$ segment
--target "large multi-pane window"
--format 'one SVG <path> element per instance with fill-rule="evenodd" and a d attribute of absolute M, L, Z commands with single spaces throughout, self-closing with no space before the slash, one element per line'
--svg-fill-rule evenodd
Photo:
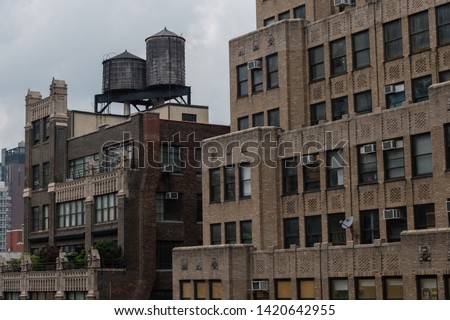
<path fill-rule="evenodd" d="M 346 231 L 343 227 L 342 229 L 341 223 L 345 218 L 345 214 L 343 213 L 338 213 L 336 214 L 329 214 L 328 217 L 328 233 L 329 237 L 328 242 L 332 243 L 332 245 L 345 245 L 346 243 Z"/>
<path fill-rule="evenodd" d="M 400 19 L 384 24 L 383 30 L 384 34 L 384 44 L 385 60 L 392 60 L 403 56 L 402 33 L 402 28 Z"/>
<path fill-rule="evenodd" d="M 241 97 L 248 96 L 248 69 L 247 64 L 244 64 L 237 67 L 238 87 L 238 97 Z"/>
<path fill-rule="evenodd" d="M 313 247 L 315 243 L 321 243 L 322 241 L 322 234 L 321 217 L 322 216 L 319 215 L 315 216 L 311 216 L 305 217 L 305 238 L 306 244 L 305 242 L 306 247 Z"/>
<path fill-rule="evenodd" d="M 344 73 L 347 71 L 346 62 L 346 49 L 345 38 L 341 38 L 330 43 L 330 50 L 331 76 L 336 75 Z"/>
<path fill-rule="evenodd" d="M 342 119 L 343 115 L 347 114 L 348 112 L 348 98 L 349 97 L 346 96 L 338 98 L 332 100 L 332 120 L 338 120 Z"/>
<path fill-rule="evenodd" d="M 420 13 L 415 14 L 409 17 L 410 46 L 411 53 L 414 53 L 430 47 L 429 27 L 428 18 L 428 10 Z"/>
<path fill-rule="evenodd" d="M 221 224 L 211 224 L 210 227 L 211 241 L 211 245 L 217 245 L 221 244 Z"/>
<path fill-rule="evenodd" d="M 299 231 L 299 219 L 297 218 L 291 218 L 287 219 L 284 219 L 283 223 L 284 229 L 284 248 L 290 248 L 291 245 L 296 244 L 294 245 L 299 245 L 300 244 Z"/>
<path fill-rule="evenodd" d="M 39 171 L 40 167 L 39 165 L 36 165 L 32 166 L 32 188 L 35 189 L 39 189 L 40 187 L 40 173 Z"/>
<path fill-rule="evenodd" d="M 40 210 L 39 212 L 39 207 L 33 207 L 32 209 L 31 226 L 31 230 L 34 231 L 39 231 L 39 216 Z"/>
<path fill-rule="evenodd" d="M 416 176 L 428 175 L 432 174 L 432 156 L 431 137 L 429 133 L 425 134 L 417 135 L 412 137 L 412 155 L 413 175 Z"/>
<path fill-rule="evenodd" d="M 156 221 L 172 221 L 179 222 L 183 221 L 183 210 L 182 193 L 169 192 L 171 193 L 157 192 L 156 195 Z"/>
<path fill-rule="evenodd" d="M 103 152 L 104 159 L 102 163 L 102 168 L 106 171 L 111 171 L 116 169 L 122 166 L 131 166 L 133 159 L 133 147 L 132 143 L 128 143 L 124 144 L 110 146 L 104 149 Z"/>
<path fill-rule="evenodd" d="M 330 279 L 330 291 L 329 289 L 330 295 L 330 300 L 347 300 L 349 299 L 348 290 L 348 280 L 346 279 L 332 279 L 334 278 Z"/>
<path fill-rule="evenodd" d="M 423 205 L 418 205 L 414 206 L 414 219 L 415 229 L 420 229 L 435 228 L 436 225 L 435 220 L 435 211 L 434 204 L 425 204 Z"/>
<path fill-rule="evenodd" d="M 324 59 L 324 50 L 322 45 L 311 49 L 309 49 L 310 77 L 312 81 L 324 78 L 325 74 Z"/>
<path fill-rule="evenodd" d="M 379 214 L 378 210 L 369 210 L 367 211 L 363 211 L 360 213 L 361 243 L 364 244 L 372 244 L 375 239 L 380 239 L 379 218 Z"/>
<path fill-rule="evenodd" d="M 399 242 L 400 240 L 400 235 L 402 231 L 407 230 L 406 210 L 406 207 L 400 207 L 402 208 L 398 208 L 388 209 L 390 210 L 394 210 L 399 212 L 399 214 L 396 213 L 397 217 L 398 218 L 391 219 L 393 218 L 387 219 L 386 218 L 387 240 L 389 242 Z"/>
<path fill-rule="evenodd" d="M 236 234 L 236 222 L 227 222 L 229 223 L 225 223 L 225 243 L 228 244 L 235 244 L 237 243 Z"/>
<path fill-rule="evenodd" d="M 415 103 L 424 101 L 428 100 L 429 96 L 428 88 L 432 85 L 432 80 L 431 76 L 425 76 L 423 77 L 417 78 L 412 80 L 412 84 L 413 102 L 416 102 Z"/>
<path fill-rule="evenodd" d="M 370 89 L 369 91 L 361 92 L 354 95 L 355 112 L 358 113 L 368 113 L 372 111 L 372 97 Z"/>
<path fill-rule="evenodd" d="M 180 172 L 183 166 L 181 158 L 181 148 L 178 146 L 173 146 L 172 144 L 168 143 L 162 143 L 161 158 L 161 162 L 164 167 L 171 166 L 169 167 L 173 168 L 173 172 Z"/>
<path fill-rule="evenodd" d="M 253 113 L 252 119 L 253 117 L 253 127 L 254 127 L 264 126 L 264 113 L 262 112 L 254 114 Z"/>
<path fill-rule="evenodd" d="M 267 88 L 269 89 L 274 88 L 279 86 L 279 80 L 278 59 L 278 54 L 274 54 L 267 57 L 266 66 L 267 64 Z"/>
<path fill-rule="evenodd" d="M 294 17 L 295 18 L 307 19 L 306 18 L 306 14 L 305 5 L 301 5 L 303 6 L 296 7 L 293 9 Z"/>
<path fill-rule="evenodd" d="M 245 117 L 238 118 L 238 130 L 244 130 L 249 128 L 249 120 L 248 116 L 243 116 Z"/>
<path fill-rule="evenodd" d="M 251 195 L 251 166 L 248 164 L 242 164 L 239 166 L 239 170 L 240 176 L 239 174 L 240 186 L 240 197 L 250 197 Z"/>
<path fill-rule="evenodd" d="M 384 156 L 385 176 L 385 180 L 395 179 L 399 178 L 403 178 L 405 175 L 404 152 L 403 147 L 403 140 L 392 140 L 383 142 Z"/>
<path fill-rule="evenodd" d="M 213 168 L 215 169 L 210 169 L 209 173 L 210 173 L 209 181 L 210 183 L 210 202 L 213 203 L 220 202 L 220 168 Z"/>
<path fill-rule="evenodd" d="M 99 223 L 102 222 L 113 221 L 117 220 L 117 211 L 118 207 L 117 194 L 115 193 L 111 193 L 103 195 L 99 196 L 96 196 L 95 199 L 96 217 L 95 222 Z"/>
<path fill-rule="evenodd" d="M 437 277 L 435 276 L 417 276 L 418 299 L 421 300 L 437 300 L 438 298 L 438 290 Z"/>
<path fill-rule="evenodd" d="M 326 106 L 325 102 L 321 102 L 321 103 L 314 104 L 310 106 L 311 120 L 311 125 L 316 125 L 320 122 L 318 121 L 325 120 L 326 118 Z"/>
<path fill-rule="evenodd" d="M 253 94 L 264 91 L 263 90 L 263 75 L 262 68 L 256 68 L 251 71 L 252 79 L 252 92 Z M 259 62 L 261 61 L 259 60 L 258 60 Z"/>
<path fill-rule="evenodd" d="M 234 166 L 226 166 L 228 167 L 224 167 L 224 196 L 225 200 L 235 200 L 235 170 Z"/>
<path fill-rule="evenodd" d="M 240 224 L 240 239 L 242 244 L 251 244 L 252 242 L 252 221 L 241 221 Z"/>
<path fill-rule="evenodd" d="M 291 158 L 282 160 L 283 167 L 282 168 L 282 190 L 283 194 L 292 194 L 298 192 L 298 169 L 297 171 L 298 163 L 298 158 Z"/>
<path fill-rule="evenodd" d="M 362 68 L 370 65 L 370 50 L 369 31 L 363 31 L 352 36 L 353 50 L 353 64 L 354 68 Z"/>
<path fill-rule="evenodd" d="M 33 144 L 38 144 L 40 141 L 40 120 L 37 120 L 32 122 L 32 128 L 33 140 Z"/>
<path fill-rule="evenodd" d="M 280 125 L 280 121 L 279 108 L 274 109 L 270 110 L 267 113 L 268 126 L 278 126 Z"/>
<path fill-rule="evenodd" d="M 358 168 L 359 174 L 359 183 L 373 183 L 378 181 L 377 174 L 377 164 L 376 149 L 375 144 L 364 145 L 359 147 L 359 153 L 358 160 L 359 164 Z"/>
<path fill-rule="evenodd" d="M 437 7 L 436 11 L 437 15 L 438 39 L 438 44 L 442 46 L 450 43 L 450 4 L 446 4 L 439 7 Z"/>
<path fill-rule="evenodd" d="M 99 155 L 97 154 L 93 154 L 95 155 L 91 155 L 80 158 L 74 159 L 69 161 L 69 178 L 74 179 L 76 179 L 81 178 L 85 176 L 86 172 L 88 172 L 91 166 L 93 171 L 94 170 L 98 170 L 99 164 Z"/>
<path fill-rule="evenodd" d="M 383 287 L 384 299 L 387 300 L 403 300 L 403 279 L 400 277 L 387 277 L 383 279 Z"/>
<path fill-rule="evenodd" d="M 344 168 L 343 149 L 336 150 L 327 152 L 327 186 L 330 188 L 336 187 L 340 187 L 344 185 Z"/>
<path fill-rule="evenodd" d="M 64 228 L 71 227 L 80 226 L 84 225 L 84 200 L 75 200 L 77 201 L 72 201 L 58 204 L 58 211 L 59 225 L 58 223 L 59 228 Z"/>

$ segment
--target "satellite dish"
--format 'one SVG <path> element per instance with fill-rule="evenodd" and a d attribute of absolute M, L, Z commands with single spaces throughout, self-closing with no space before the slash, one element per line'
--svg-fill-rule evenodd
<path fill-rule="evenodd" d="M 341 226 L 343 229 L 347 229 L 351 227 L 353 223 L 354 219 L 353 216 L 350 216 L 348 217 L 343 220 L 342 220 L 339 222 Z"/>

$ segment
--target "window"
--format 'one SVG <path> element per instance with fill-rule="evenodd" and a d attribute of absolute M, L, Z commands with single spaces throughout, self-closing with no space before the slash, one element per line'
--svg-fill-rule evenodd
<path fill-rule="evenodd" d="M 126 144 L 115 145 L 107 147 L 103 151 L 103 155 L 104 159 L 102 162 L 102 168 L 107 171 L 111 171 L 121 167 L 122 166 L 127 166 L 126 159 L 128 163 L 133 160 L 133 146 L 131 142 Z"/>
<path fill-rule="evenodd" d="M 49 138 L 50 131 L 49 124 L 49 117 L 46 117 L 43 119 L 44 123 L 44 138 L 46 142 Z"/>
<path fill-rule="evenodd" d="M 437 300 L 438 298 L 437 276 L 417 276 L 418 298 L 420 300 Z"/>
<path fill-rule="evenodd" d="M 327 152 L 327 186 L 330 188 L 336 187 L 340 187 L 344 185 L 344 164 L 343 153 L 342 149 L 338 150 L 332 151 Z"/>
<path fill-rule="evenodd" d="M 267 69 L 268 89 L 278 87 L 279 83 L 278 68 L 278 54 L 274 54 L 267 57 L 266 66 L 267 64 Z"/>
<path fill-rule="evenodd" d="M 197 122 L 197 116 L 196 114 L 192 114 L 182 113 L 182 121 L 193 122 Z"/>
<path fill-rule="evenodd" d="M 415 229 L 420 229 L 435 228 L 435 211 L 434 204 L 426 204 L 424 205 L 418 205 L 414 206 L 414 219 Z"/>
<path fill-rule="evenodd" d="M 118 206 L 116 193 L 107 194 L 95 197 L 96 215 L 96 223 L 102 222 L 113 221 L 117 220 L 117 206 Z"/>
<path fill-rule="evenodd" d="M 425 134 L 417 135 L 412 137 L 412 154 L 413 176 L 417 176 L 428 175 L 432 174 L 432 156 L 431 137 L 429 133 Z"/>
<path fill-rule="evenodd" d="M 406 218 L 399 218 L 397 219 L 390 219 L 386 220 L 387 236 L 387 241 L 390 242 L 399 242 L 400 240 L 400 233 L 405 230 L 407 230 L 407 222 Z M 406 210 L 405 206 L 400 208 L 394 208 L 401 211 L 400 216 L 402 217 L 406 217 Z"/>
<path fill-rule="evenodd" d="M 216 169 L 211 169 L 209 170 L 210 176 L 210 201 L 211 203 L 215 203 L 220 202 L 220 168 L 214 168 Z"/>
<path fill-rule="evenodd" d="M 365 67 L 370 65 L 370 50 L 369 31 L 363 31 L 352 36 L 353 50 L 353 67 L 356 69 Z"/>
<path fill-rule="evenodd" d="M 322 103 L 315 104 L 310 106 L 311 114 L 311 125 L 315 125 L 319 124 L 319 121 L 324 120 L 326 120 L 326 107 L 325 102 L 320 102 Z"/>
<path fill-rule="evenodd" d="M 195 281 L 195 300 L 206 300 L 206 282 L 204 281 Z"/>
<path fill-rule="evenodd" d="M 48 230 L 49 228 L 49 207 L 48 205 L 44 205 L 43 208 L 43 230 Z"/>
<path fill-rule="evenodd" d="M 446 124 L 444 128 L 445 134 L 445 141 L 446 157 L 447 169 L 450 169 L 450 124 Z"/>
<path fill-rule="evenodd" d="M 64 294 L 66 294 L 66 300 L 86 300 L 86 298 L 87 292 L 83 291 L 68 291 Z"/>
<path fill-rule="evenodd" d="M 180 281 L 180 298 L 183 300 L 191 300 L 193 297 L 193 290 L 192 283 L 189 281 Z"/>
<path fill-rule="evenodd" d="M 315 298 L 315 280 L 313 279 L 299 279 L 298 282 L 299 295 L 298 295 L 300 300 L 314 300 Z"/>
<path fill-rule="evenodd" d="M 50 164 L 48 162 L 43 164 L 43 187 L 46 189 L 50 181 Z"/>
<path fill-rule="evenodd" d="M 371 278 L 364 278 L 362 279 L 355 279 L 356 281 L 356 298 L 359 300 L 375 300 L 376 296 L 375 279 Z"/>
<path fill-rule="evenodd" d="M 40 141 L 40 120 L 35 120 L 37 121 L 32 122 L 32 128 L 33 140 L 33 144 L 38 144 Z"/>
<path fill-rule="evenodd" d="M 304 5 L 297 7 L 293 9 L 294 14 L 294 18 L 306 19 L 306 16 L 305 5 Z"/>
<path fill-rule="evenodd" d="M 183 222 L 183 210 L 182 193 L 176 193 L 178 198 L 176 199 L 173 198 L 169 199 L 167 197 L 167 193 L 163 192 L 157 192 L 156 195 L 156 221 L 160 222 L 164 221 Z"/>
<path fill-rule="evenodd" d="M 445 82 L 450 81 L 450 70 L 448 70 L 446 71 L 440 72 L 439 75 L 439 82 Z"/>
<path fill-rule="evenodd" d="M 252 221 L 241 221 L 240 224 L 240 231 L 241 243 L 244 244 L 251 244 L 252 242 Z"/>
<path fill-rule="evenodd" d="M 354 98 L 355 108 L 355 113 L 368 113 L 372 111 L 372 100 L 371 91 L 366 91 L 359 93 L 355 94 Z"/>
<path fill-rule="evenodd" d="M 379 220 L 379 214 L 378 210 L 370 210 L 366 211 L 362 211 L 360 214 L 361 244 L 372 244 L 375 239 L 380 239 Z"/>
<path fill-rule="evenodd" d="M 332 119 L 334 120 L 338 120 L 342 119 L 342 116 L 348 113 L 348 100 L 347 96 L 335 99 L 332 100 Z"/>
<path fill-rule="evenodd" d="M 389 180 L 393 179 L 402 178 L 405 176 L 404 160 L 403 141 L 401 140 L 392 140 L 392 142 L 388 141 L 382 143 L 388 143 L 392 144 L 392 148 L 390 147 L 384 151 L 385 178 L 385 180 Z"/>
<path fill-rule="evenodd" d="M 202 206 L 203 208 L 202 202 L 203 204 L 202 196 L 201 192 L 200 194 L 196 194 L 196 216 L 197 222 L 202 222 L 203 220 L 203 213 Z"/>
<path fill-rule="evenodd" d="M 264 126 L 264 113 L 262 112 L 260 113 L 253 114 L 253 127 Z"/>
<path fill-rule="evenodd" d="M 414 79 L 412 80 L 413 102 L 415 103 L 428 100 L 428 89 L 431 85 L 432 84 L 432 80 L 431 76 L 426 76 L 420 78 Z"/>
<path fill-rule="evenodd" d="M 224 178 L 225 182 L 224 191 L 225 200 L 235 200 L 235 170 L 234 166 L 226 166 L 228 167 L 224 167 Z"/>
<path fill-rule="evenodd" d="M 40 180 L 39 165 L 34 165 L 36 166 L 32 166 L 32 188 L 35 190 L 40 188 Z"/>
<path fill-rule="evenodd" d="M 253 94 L 258 93 L 263 91 L 263 77 L 262 68 L 255 68 L 257 69 L 253 69 L 251 73 L 252 75 L 252 92 Z"/>
<path fill-rule="evenodd" d="M 337 40 L 330 43 L 331 65 L 331 75 L 338 75 L 346 72 L 347 71 L 346 66 L 346 51 L 345 38 L 342 38 Z"/>
<path fill-rule="evenodd" d="M 251 195 L 251 168 L 249 164 L 241 164 L 239 168 L 240 174 L 240 197 L 250 197 Z"/>
<path fill-rule="evenodd" d="M 31 230 L 34 231 L 39 231 L 39 207 L 33 207 L 32 209 Z"/>
<path fill-rule="evenodd" d="M 84 225 L 84 204 L 83 200 L 78 200 L 76 201 L 72 201 L 58 204 L 57 207 L 58 211 L 59 223 L 59 228 L 63 228 L 70 227 L 80 226 Z"/>
<path fill-rule="evenodd" d="M 292 158 L 290 159 L 286 159 L 282 160 L 283 167 L 282 168 L 282 190 L 283 194 L 293 194 L 298 192 L 298 175 L 297 177 L 298 171 L 297 172 L 298 163 L 298 159 L 296 158 Z"/>
<path fill-rule="evenodd" d="M 358 167 L 359 169 L 359 183 L 363 184 L 368 183 L 373 183 L 377 182 L 377 165 L 376 148 L 376 144 L 370 144 L 364 145 L 359 147 L 359 155 L 358 159 L 359 163 Z"/>
<path fill-rule="evenodd" d="M 450 4 L 446 4 L 439 7 L 437 7 L 437 14 L 438 40 L 438 44 L 442 46 L 442 45 L 449 44 L 450 42 Z"/>
<path fill-rule="evenodd" d="M 278 300 L 290 300 L 292 299 L 291 288 L 291 281 L 289 280 L 275 280 L 275 299 Z"/>
<path fill-rule="evenodd" d="M 86 157 L 79 158 L 72 160 L 69 161 L 69 178 L 74 179 L 76 179 L 84 177 L 88 171 L 89 167 L 92 167 L 92 170 L 97 170 L 99 167 L 99 157 L 98 153 L 93 155 L 85 156 Z"/>
<path fill-rule="evenodd" d="M 246 116 L 244 117 L 238 118 L 238 130 L 244 130 L 249 128 L 249 121 L 248 116 Z"/>
<path fill-rule="evenodd" d="M 172 268 L 172 252 L 174 248 L 183 246 L 183 242 L 179 241 L 156 241 L 156 268 L 159 270 L 171 270 Z"/>
<path fill-rule="evenodd" d="M 210 299 L 213 300 L 221 300 L 222 298 L 222 285 L 221 281 L 210 281 Z"/>
<path fill-rule="evenodd" d="M 174 172 L 181 172 L 181 168 L 185 166 L 182 165 L 181 154 L 181 148 L 178 146 L 174 146 L 170 143 L 162 143 L 161 157 L 161 161 L 163 166 L 172 166 Z"/>
<path fill-rule="evenodd" d="M 319 191 L 320 189 L 320 161 L 316 161 L 312 163 L 307 162 L 307 163 L 303 162 L 304 188 L 305 191 Z M 306 158 L 313 157 L 317 157 L 314 155 L 307 155 Z"/>
<path fill-rule="evenodd" d="M 397 83 L 399 84 L 394 84 L 389 86 L 394 89 L 394 92 L 386 94 L 386 105 L 387 109 L 395 108 L 398 107 L 402 106 L 404 101 L 405 101 L 405 96 L 404 83 Z"/>
<path fill-rule="evenodd" d="M 288 11 L 287 11 L 280 13 L 278 16 L 278 20 L 280 21 L 290 19 L 290 12 Z"/>
<path fill-rule="evenodd" d="M 403 300 L 403 281 L 401 277 L 385 277 L 383 282 L 384 288 L 384 299 L 387 300 Z"/>
<path fill-rule="evenodd" d="M 225 223 L 225 243 L 228 244 L 236 244 L 236 223 L 234 222 L 228 222 L 230 223 Z"/>
<path fill-rule="evenodd" d="M 29 300 L 54 300 L 55 292 L 47 291 L 48 292 L 40 291 L 29 291 Z M 69 294 L 73 294 L 77 293 L 82 297 L 86 295 L 86 293 L 84 292 L 73 292 L 68 291 L 70 292 L 66 292 L 66 297 L 67 301 L 69 298 Z M 81 300 L 85 300 L 83 299 L 78 299 Z M 76 299 L 72 299 L 70 300 L 74 300 Z"/>
<path fill-rule="evenodd" d="M 315 243 L 321 243 L 322 241 L 322 235 L 321 216 L 319 215 L 317 216 L 311 216 L 305 217 L 305 229 L 306 247 L 313 247 Z"/>
<path fill-rule="evenodd" d="M 271 18 L 264 19 L 263 23 L 265 27 L 266 26 L 270 25 L 274 23 L 275 23 L 275 17 L 269 17 Z"/>
<path fill-rule="evenodd" d="M 289 249 L 291 245 L 298 245 L 300 244 L 299 235 L 299 219 L 297 218 L 291 218 L 289 219 L 284 219 L 283 223 L 284 227 L 284 247 L 285 249 Z"/>
<path fill-rule="evenodd" d="M 428 18 L 428 11 L 426 11 L 410 16 L 409 19 L 410 44 L 411 53 L 414 53 L 430 47 L 429 29 Z"/>
<path fill-rule="evenodd" d="M 279 111 L 278 107 L 277 109 L 273 109 L 268 111 L 267 113 L 268 121 L 268 126 L 279 126 L 280 124 Z"/>
<path fill-rule="evenodd" d="M 217 245 L 221 244 L 221 224 L 212 224 L 210 225 L 211 239 L 211 245 Z"/>
<path fill-rule="evenodd" d="M 385 60 L 392 60 L 403 56 L 402 34 L 401 19 L 384 24 L 384 44 Z"/>
<path fill-rule="evenodd" d="M 323 47 L 322 45 L 317 47 L 309 49 L 310 71 L 310 77 L 312 81 L 324 78 L 325 74 L 324 59 L 324 52 Z"/>
<path fill-rule="evenodd" d="M 345 214 L 343 213 L 338 213 L 336 214 L 329 214 L 328 217 L 328 221 L 329 241 L 327 241 L 333 244 L 331 245 L 345 245 L 346 243 L 346 231 L 345 229 L 341 227 L 341 221 L 345 219 Z"/>
<path fill-rule="evenodd" d="M 238 97 L 241 97 L 248 96 L 248 71 L 247 64 L 244 64 L 237 67 L 238 85 Z"/>
<path fill-rule="evenodd" d="M 348 300 L 349 296 L 348 295 L 348 283 L 347 279 L 330 279 L 330 300 Z"/>

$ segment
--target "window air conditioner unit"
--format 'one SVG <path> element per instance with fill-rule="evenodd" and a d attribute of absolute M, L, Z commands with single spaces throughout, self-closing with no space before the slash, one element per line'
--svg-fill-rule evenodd
<path fill-rule="evenodd" d="M 366 154 L 375 153 L 376 151 L 376 145 L 374 144 L 367 144 L 369 145 L 365 145 L 360 148 L 360 153 L 362 154 Z"/>
<path fill-rule="evenodd" d="M 385 220 L 401 219 L 405 218 L 403 212 L 399 209 L 387 209 L 383 211 L 383 216 Z"/>
<path fill-rule="evenodd" d="M 170 173 L 174 172 L 174 166 L 172 165 L 164 165 L 163 169 L 162 167 L 162 172 L 166 173 Z"/>
<path fill-rule="evenodd" d="M 348 6 L 353 5 L 355 4 L 355 0 L 334 0 L 334 6 Z"/>
<path fill-rule="evenodd" d="M 167 192 L 166 195 L 166 199 L 172 200 L 176 200 L 180 197 L 179 196 L 178 192 Z"/>
<path fill-rule="evenodd" d="M 268 291 L 268 281 L 252 281 L 252 290 L 255 291 Z"/>
<path fill-rule="evenodd" d="M 393 93 L 404 92 L 405 91 L 405 87 L 404 84 L 398 84 L 396 85 L 389 85 L 385 86 L 384 92 L 386 95 L 389 94 Z"/>
<path fill-rule="evenodd" d="M 403 146 L 402 143 L 404 142 L 400 141 L 391 140 L 387 141 L 383 141 L 382 144 L 382 150 L 390 150 L 399 148 Z"/>
<path fill-rule="evenodd" d="M 253 61 L 251 61 L 247 63 L 248 70 L 259 69 L 261 69 L 261 61 L 257 60 Z"/>
<path fill-rule="evenodd" d="M 313 155 L 306 155 L 302 157 L 302 164 L 305 165 L 310 165 L 315 163 L 316 161 L 316 157 Z"/>
<path fill-rule="evenodd" d="M 387 96 L 387 94 L 395 93 L 395 86 L 391 85 L 387 85 L 389 86 L 385 86 L 384 91 L 384 92 Z"/>

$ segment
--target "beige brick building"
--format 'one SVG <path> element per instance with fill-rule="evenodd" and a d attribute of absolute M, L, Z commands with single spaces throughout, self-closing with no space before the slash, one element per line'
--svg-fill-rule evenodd
<path fill-rule="evenodd" d="M 425 1 L 357 0 L 346 6 L 334 6 L 334 0 L 304 1 L 256 0 L 257 30 L 230 41 L 231 133 L 204 141 L 203 192 L 203 247 L 174 249 L 174 296 L 179 299 L 448 299 L 450 287 L 450 192 L 448 188 L 450 159 L 450 0 Z"/>

